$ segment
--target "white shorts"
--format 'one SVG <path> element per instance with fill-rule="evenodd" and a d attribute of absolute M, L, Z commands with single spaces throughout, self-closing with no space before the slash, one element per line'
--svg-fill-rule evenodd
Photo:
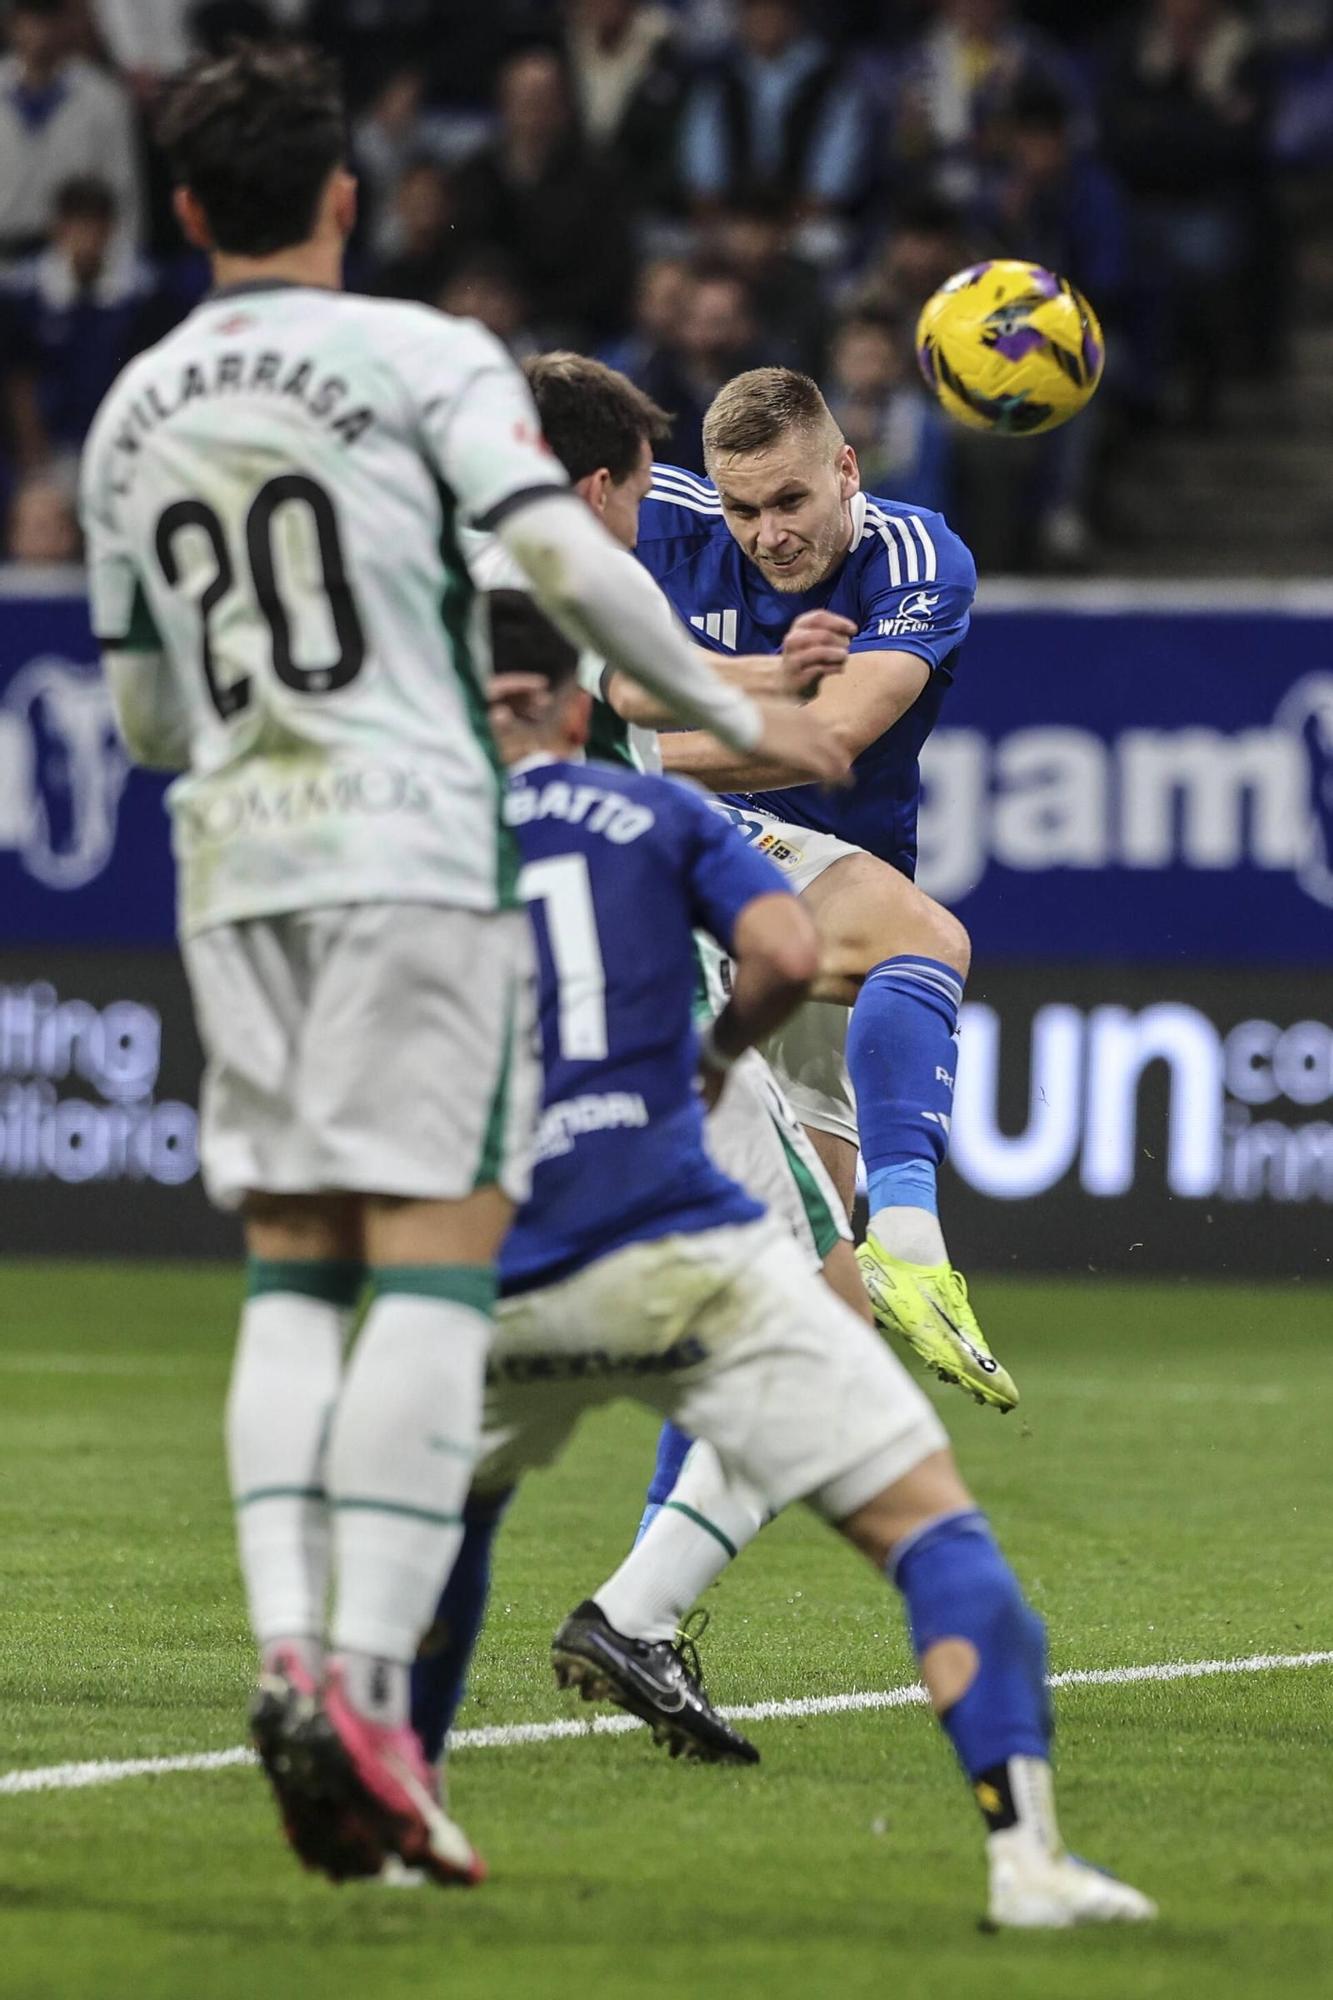
<path fill-rule="evenodd" d="M 874 1332 L 813 1273 L 781 1225 L 767 1217 L 759 1222 L 632 1245 L 555 1284 L 501 1301 L 489 1368 L 483 1448 L 475 1484 L 486 1493 L 505 1491 L 526 1471 L 554 1460 L 586 1410 L 629 1396 L 714 1446 L 726 1477 L 744 1480 L 772 1511 L 806 1498 L 831 1520 L 842 1520 L 948 1442 L 944 1429 L 923 1393 Z"/>
<path fill-rule="evenodd" d="M 201 1107 L 201 1164 L 206 1188 L 217 1205 L 233 1209 L 248 1191 L 282 1194 L 345 1191 L 422 1199 L 456 1199 L 493 1182 L 518 1201 L 527 1193 L 531 1139 L 540 1085 L 535 1051 L 533 954 L 528 916 L 522 909 L 489 914 L 428 904 L 342 905 L 219 926 L 183 941 L 183 953 L 207 1061 Z"/>
<path fill-rule="evenodd" d="M 763 1046 L 790 1106 L 802 1124 L 840 1137 L 856 1146 L 858 1139 L 855 1098 L 846 1068 L 844 1051 L 850 1009 L 825 1002 L 806 1002 Z M 755 849 L 773 862 L 798 894 L 842 858 L 864 851 L 831 835 L 779 820 L 768 813 L 718 800 L 713 802 Z"/>
<path fill-rule="evenodd" d="M 836 1191 L 765 1059 L 754 1049 L 741 1056 L 728 1074 L 720 1100 L 707 1118 L 707 1144 L 718 1167 L 758 1200 L 790 1231 L 812 1268 L 818 1270 L 838 1241 L 851 1241 L 851 1228 Z"/>

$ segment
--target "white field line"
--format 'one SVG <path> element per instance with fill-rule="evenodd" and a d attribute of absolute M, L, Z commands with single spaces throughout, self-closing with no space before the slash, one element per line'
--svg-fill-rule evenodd
<path fill-rule="evenodd" d="M 210 1771 L 248 1765 L 255 1761 L 252 1751 L 239 1747 L 221 1751 L 154 1758 L 91 1761 L 13 1771 L 0 1775 L 0 1797 L 111 1784 L 133 1777 Z M 1050 1677 L 1053 1688 L 1181 1682 L 1196 1679 L 1333 1665 L 1333 1650 L 1288 1654 L 1259 1654 L 1239 1658 L 1165 1662 L 1134 1666 L 1067 1671 Z M 722 1713 L 735 1720 L 783 1720 L 920 1705 L 927 1699 L 919 1683 L 883 1690 L 762 1702 L 725 1708 Z M 512 1747 L 564 1739 L 625 1733 L 644 1726 L 633 1718 L 619 1714 L 586 1721 L 573 1719 L 476 1727 L 455 1732 L 451 1750 Z"/>

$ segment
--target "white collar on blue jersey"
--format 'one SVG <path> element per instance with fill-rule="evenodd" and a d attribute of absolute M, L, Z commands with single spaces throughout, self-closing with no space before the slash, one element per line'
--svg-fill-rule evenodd
<path fill-rule="evenodd" d="M 866 532 L 866 517 L 867 497 L 864 491 L 859 490 L 852 495 L 849 503 L 852 531 L 849 549 L 856 549 Z"/>

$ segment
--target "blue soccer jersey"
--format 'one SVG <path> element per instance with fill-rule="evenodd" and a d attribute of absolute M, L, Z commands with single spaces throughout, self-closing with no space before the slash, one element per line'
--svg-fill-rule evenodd
<path fill-rule="evenodd" d="M 807 593 L 779 593 L 741 550 L 726 525 L 715 486 L 675 467 L 657 466 L 652 490 L 640 510 L 637 552 L 699 644 L 718 652 L 776 653 L 793 619 L 809 609 L 826 609 L 850 618 L 857 628 L 851 652 L 902 651 L 921 656 L 931 671 L 926 687 L 906 714 L 855 760 L 853 788 L 828 793 L 813 785 L 734 797 L 735 804 L 760 808 L 783 820 L 825 831 L 881 857 L 911 877 L 915 869 L 920 782 L 919 752 L 935 721 L 970 619 L 977 577 L 971 553 L 937 512 L 858 493 L 851 502 L 853 539 L 845 559 L 831 577 Z"/>
<path fill-rule="evenodd" d="M 695 974 L 691 932 L 703 928 L 729 951 L 737 914 L 757 896 L 788 892 L 781 876 L 692 788 L 669 779 L 610 766 L 536 760 L 512 772 L 505 809 L 522 857 L 521 888 L 532 914 L 538 950 L 544 1091 L 532 1191 L 503 1246 L 501 1288 L 511 1293 L 552 1281 L 630 1242 L 755 1220 L 764 1210 L 714 1165 L 705 1147 L 703 1110 L 695 1085 L 697 1046 L 692 1014 Z"/>

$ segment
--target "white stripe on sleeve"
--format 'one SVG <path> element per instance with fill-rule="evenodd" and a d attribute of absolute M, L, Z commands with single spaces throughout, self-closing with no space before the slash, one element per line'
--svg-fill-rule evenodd
<path fill-rule="evenodd" d="M 937 579 L 937 560 L 934 542 L 920 515 L 912 514 L 909 518 L 912 526 L 921 544 L 925 558 L 925 583 L 931 583 Z"/>
<path fill-rule="evenodd" d="M 905 554 L 907 578 L 909 582 L 915 584 L 920 582 L 920 567 L 916 542 L 904 521 L 895 517 L 888 517 L 893 529 L 901 538 Z"/>

